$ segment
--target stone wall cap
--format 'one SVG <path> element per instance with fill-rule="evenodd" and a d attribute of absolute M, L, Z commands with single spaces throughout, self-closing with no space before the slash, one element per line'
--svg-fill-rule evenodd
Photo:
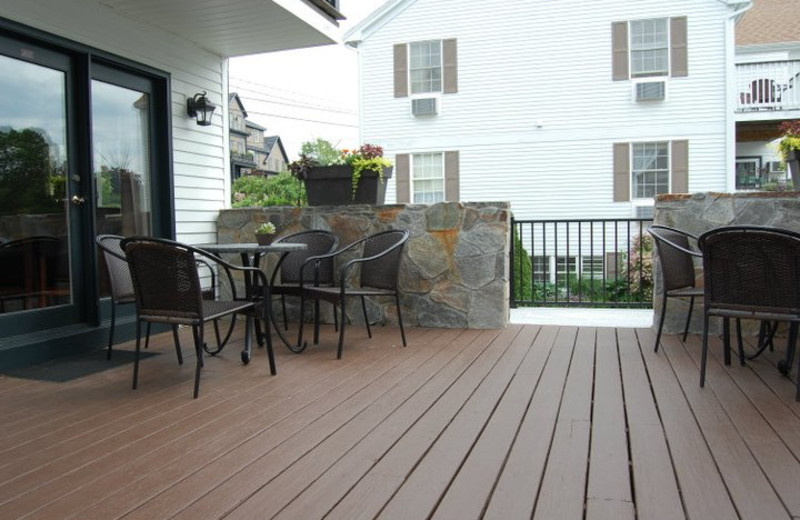
<path fill-rule="evenodd" d="M 709 196 L 715 198 L 800 198 L 800 192 L 780 191 L 775 191 L 771 192 L 738 192 L 734 193 L 726 192 L 713 192 L 691 193 L 677 193 L 663 194 L 656 196 L 656 202 L 665 202 L 687 200 L 696 197 Z"/>

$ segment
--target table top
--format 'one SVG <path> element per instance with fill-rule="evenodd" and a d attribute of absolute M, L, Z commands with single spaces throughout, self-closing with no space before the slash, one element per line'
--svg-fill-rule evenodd
<path fill-rule="evenodd" d="M 303 250 L 307 249 L 307 245 L 302 243 L 275 243 L 268 245 L 260 245 L 255 242 L 250 243 L 237 243 L 215 244 L 204 244 L 196 245 L 195 247 L 214 253 L 256 253 L 285 252 Z"/>

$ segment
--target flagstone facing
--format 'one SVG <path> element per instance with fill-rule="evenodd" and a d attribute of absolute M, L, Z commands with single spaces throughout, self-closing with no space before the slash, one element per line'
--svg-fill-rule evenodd
<path fill-rule="evenodd" d="M 277 226 L 280 234 L 288 234 L 305 229 L 325 229 L 337 233 L 342 247 L 368 234 L 392 228 L 408 229 L 411 235 L 404 252 L 400 275 L 404 323 L 410 326 L 483 329 L 503 328 L 509 320 L 509 240 L 511 212 L 508 203 L 496 202 L 463 203 L 445 202 L 431 205 L 394 205 L 382 206 L 354 205 L 342 207 L 283 207 L 221 210 L 217 225 L 219 243 L 252 242 L 254 230 L 261 223 L 269 220 Z M 371 322 L 395 325 L 396 316 L 391 299 L 369 301 L 368 312 Z M 348 312 L 353 323 L 364 322 L 357 301 Z"/>

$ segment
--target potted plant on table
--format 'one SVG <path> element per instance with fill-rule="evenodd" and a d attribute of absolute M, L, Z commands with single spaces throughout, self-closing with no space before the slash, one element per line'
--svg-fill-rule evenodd
<path fill-rule="evenodd" d="M 256 240 L 259 245 L 270 245 L 274 239 L 276 235 L 276 226 L 271 222 L 265 222 L 258 227 L 255 231 Z"/>
<path fill-rule="evenodd" d="M 778 146 L 779 150 L 784 161 L 787 164 L 791 177 L 793 188 L 796 191 L 800 190 L 800 120 L 795 120 L 791 121 L 786 121 L 780 124 L 779 129 L 783 137 Z"/>
<path fill-rule="evenodd" d="M 382 147 L 370 144 L 365 144 L 354 150 L 345 149 L 338 150 L 325 140 L 318 139 L 316 143 L 304 143 L 300 158 L 288 166 L 293 175 L 304 182 L 309 206 L 326 205 L 341 205 L 353 203 L 370 204 L 384 204 L 386 184 L 392 173 L 392 163 L 384 157 Z"/>

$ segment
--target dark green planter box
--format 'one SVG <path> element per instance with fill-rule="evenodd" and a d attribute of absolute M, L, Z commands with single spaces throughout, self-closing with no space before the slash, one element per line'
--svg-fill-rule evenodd
<path fill-rule="evenodd" d="M 793 185 L 793 191 L 800 191 L 800 150 L 791 150 L 788 154 L 787 160 L 787 164 Z"/>
<path fill-rule="evenodd" d="M 354 197 L 352 193 L 352 167 L 344 165 L 339 166 L 323 166 L 315 167 L 309 170 L 305 183 L 308 204 L 312 206 L 362 204 L 383 205 L 385 200 L 385 191 L 388 180 L 392 176 L 393 168 L 384 168 L 384 182 L 381 183 L 378 173 L 371 171 L 363 172 Z"/>

